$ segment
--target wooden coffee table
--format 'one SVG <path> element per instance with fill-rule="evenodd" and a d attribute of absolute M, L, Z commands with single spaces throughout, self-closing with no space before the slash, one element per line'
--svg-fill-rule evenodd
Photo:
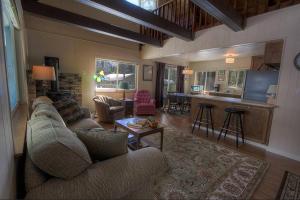
<path fill-rule="evenodd" d="M 156 128 L 152 128 L 148 127 L 139 129 L 140 128 L 136 128 L 128 127 L 127 123 L 132 122 L 138 119 L 143 119 L 141 118 L 124 118 L 126 119 L 117 120 L 115 121 L 114 130 L 116 131 L 118 127 L 124 129 L 133 135 L 135 135 L 134 136 L 136 140 L 136 149 L 139 149 L 140 147 L 140 142 L 141 138 L 152 134 L 159 133 L 161 134 L 160 147 L 161 152 L 163 148 L 163 136 L 164 128 L 161 126 L 160 125 Z"/>

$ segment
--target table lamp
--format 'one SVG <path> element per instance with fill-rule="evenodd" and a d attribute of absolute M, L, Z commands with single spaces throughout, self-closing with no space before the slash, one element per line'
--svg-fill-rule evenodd
<path fill-rule="evenodd" d="M 129 83 L 124 81 L 125 82 L 122 81 L 119 86 L 119 88 L 123 89 L 123 100 L 125 100 L 125 90 L 128 89 L 129 89 Z"/>
<path fill-rule="evenodd" d="M 45 95 L 45 91 L 43 87 L 43 81 L 56 81 L 55 70 L 53 66 L 33 66 L 32 69 L 32 79 L 36 80 L 36 94 L 37 98 L 39 96 Z M 40 92 L 39 88 L 42 88 L 42 92 Z"/>

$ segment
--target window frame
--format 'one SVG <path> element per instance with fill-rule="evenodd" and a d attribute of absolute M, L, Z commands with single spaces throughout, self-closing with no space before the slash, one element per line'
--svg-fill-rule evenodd
<path fill-rule="evenodd" d="M 245 80 L 246 74 L 247 69 L 229 69 L 228 71 L 227 80 L 226 82 L 227 88 L 239 90 L 243 90 L 245 84 Z M 229 79 L 230 73 L 231 71 L 238 72 L 236 76 L 236 81 L 235 86 L 229 86 Z M 244 78 L 242 87 L 238 87 L 238 81 L 239 75 L 242 71 L 244 74 Z"/>
<path fill-rule="evenodd" d="M 175 70 L 176 72 L 176 76 L 175 85 L 177 85 L 177 77 L 178 79 L 177 75 L 177 70 L 176 66 L 171 65 L 167 65 L 166 67 L 168 71 L 168 77 L 167 81 L 168 79 L 167 89 L 167 93 L 171 92 L 169 91 L 170 87 L 169 81 L 171 76 L 171 75 L 170 71 L 173 70 Z"/>
<path fill-rule="evenodd" d="M 135 65 L 135 72 L 134 76 L 135 82 L 135 88 L 133 89 L 128 89 L 125 91 L 136 91 L 137 89 L 137 78 L 138 80 L 137 73 L 137 69 L 139 65 L 135 62 L 120 60 L 111 59 L 103 58 L 96 57 L 95 60 L 95 70 L 94 75 L 96 72 L 97 64 L 97 60 L 107 61 L 118 62 L 117 73 L 118 75 L 119 73 L 119 64 L 121 63 L 126 64 L 130 64 Z M 98 88 L 96 83 L 95 85 L 95 91 L 98 92 L 114 92 L 123 91 L 123 89 L 118 88 L 119 82 L 118 78 L 117 81 L 117 87 L 115 88 Z"/>
<path fill-rule="evenodd" d="M 21 100 L 21 96 L 19 78 L 19 72 L 17 59 L 16 38 L 16 27 L 18 27 L 17 19 L 13 18 L 16 17 L 9 12 L 9 8 L 7 6 L 3 5 L 0 9 L 2 12 L 1 18 L 2 26 L 3 43 L 5 63 L 6 67 L 6 75 L 9 76 L 9 71 L 11 68 L 9 69 L 10 65 L 7 64 L 8 60 L 12 61 L 11 65 L 13 65 L 14 70 L 14 74 L 15 82 L 14 80 L 15 88 L 17 90 L 14 90 L 15 94 L 14 94 L 16 98 L 15 97 L 16 102 L 13 106 L 12 103 L 11 99 L 13 95 L 10 87 L 11 76 L 7 81 L 8 88 L 8 92 L 10 108 L 11 116 L 14 116 L 20 104 Z M 7 49 L 9 46 L 7 45 L 11 45 L 11 52 L 9 52 L 12 56 L 12 60 L 11 60 L 7 57 L 8 55 Z M 9 27 L 9 36 L 7 35 L 6 30 L 7 27 Z M 11 43 L 7 43 L 6 39 L 7 39 L 9 38 L 11 39 Z"/>
<path fill-rule="evenodd" d="M 199 81 L 198 78 L 198 74 L 201 73 L 205 73 L 205 79 L 203 89 L 203 91 L 214 91 L 212 90 L 206 90 L 207 86 L 207 83 L 208 73 L 213 73 L 214 71 L 215 75 L 215 79 L 214 84 L 216 83 L 217 74 L 218 70 L 214 70 L 212 71 L 197 71 L 195 76 L 194 83 L 195 85 L 199 85 L 198 82 Z"/>

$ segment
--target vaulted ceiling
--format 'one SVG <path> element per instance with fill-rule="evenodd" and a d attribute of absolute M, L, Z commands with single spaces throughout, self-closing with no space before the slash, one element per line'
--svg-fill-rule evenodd
<path fill-rule="evenodd" d="M 170 37 L 177 37 L 184 40 L 190 41 L 194 39 L 194 33 L 199 30 L 221 24 L 225 24 L 233 31 L 239 31 L 246 27 L 245 19 L 250 16 L 256 15 L 284 7 L 300 3 L 300 0 L 266 0 L 262 1 L 242 0 L 226 0 L 222 1 L 216 0 L 172 0 L 162 5 L 157 9 L 152 12 L 143 9 L 124 0 L 42 0 L 38 1 L 34 0 L 22 0 L 22 5 L 24 10 L 32 14 L 40 16 L 81 27 L 87 30 L 141 44 L 148 44 L 156 46 L 163 46 L 164 40 Z"/>

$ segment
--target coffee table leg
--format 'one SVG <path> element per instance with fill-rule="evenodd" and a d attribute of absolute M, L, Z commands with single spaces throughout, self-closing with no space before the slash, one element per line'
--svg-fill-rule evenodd
<path fill-rule="evenodd" d="M 140 149 L 139 148 L 140 142 L 140 137 L 138 137 L 140 136 L 136 137 L 136 150 Z"/>
<path fill-rule="evenodd" d="M 161 143 L 160 150 L 163 151 L 163 137 L 164 131 L 162 129 L 161 134 Z"/>

